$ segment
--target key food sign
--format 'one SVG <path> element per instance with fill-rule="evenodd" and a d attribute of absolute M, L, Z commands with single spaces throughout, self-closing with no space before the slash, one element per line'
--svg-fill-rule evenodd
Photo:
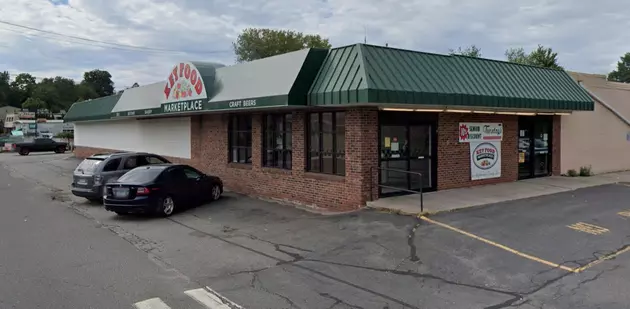
<path fill-rule="evenodd" d="M 470 160 L 471 180 L 477 180 L 501 177 L 501 143 L 503 135 L 503 128 L 502 123 L 459 123 L 459 142 L 469 144 Z"/>
<path fill-rule="evenodd" d="M 173 67 L 169 74 L 164 86 L 162 105 L 162 113 L 190 112 L 203 110 L 203 103 L 207 101 L 208 97 L 205 85 L 199 70 L 192 62 L 180 62 Z"/>

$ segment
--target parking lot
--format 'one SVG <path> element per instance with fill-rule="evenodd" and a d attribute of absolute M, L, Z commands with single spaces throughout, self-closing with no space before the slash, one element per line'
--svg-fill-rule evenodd
<path fill-rule="evenodd" d="M 220 200 L 176 215 L 168 219 L 141 217 L 120 217 L 69 194 L 72 170 L 79 162 L 69 155 L 33 154 L 24 157 L 12 154 L 0 154 L 0 163 L 14 177 L 25 180 L 43 190 L 33 190 L 34 194 L 45 194 L 82 214 L 86 220 L 93 220 L 96 228 L 106 228 L 146 253 L 149 260 L 168 270 L 175 276 L 210 287 L 245 308 L 569 308 L 627 308 L 630 298 L 627 292 L 630 287 L 630 248 L 630 187 L 622 184 L 609 185 L 424 217 L 399 216 L 373 211 L 362 211 L 346 215 L 324 216 L 230 193 Z"/>

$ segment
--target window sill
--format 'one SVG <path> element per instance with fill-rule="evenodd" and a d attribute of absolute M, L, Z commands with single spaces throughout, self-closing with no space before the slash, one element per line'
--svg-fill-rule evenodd
<path fill-rule="evenodd" d="M 230 162 L 229 164 L 228 162 L 228 167 L 232 168 L 239 169 L 251 170 L 252 168 L 252 164 L 250 163 L 240 163 Z"/>
<path fill-rule="evenodd" d="M 267 173 L 278 174 L 291 175 L 293 170 L 280 168 L 271 167 L 263 167 L 261 168 L 262 172 Z"/>
<path fill-rule="evenodd" d="M 345 180 L 345 176 L 326 174 L 311 172 L 305 172 L 304 176 L 307 178 L 315 179 L 320 180 L 336 182 L 344 182 Z"/>

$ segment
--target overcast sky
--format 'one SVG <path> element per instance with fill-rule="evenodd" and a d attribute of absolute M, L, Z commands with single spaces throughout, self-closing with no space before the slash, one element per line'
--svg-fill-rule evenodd
<path fill-rule="evenodd" d="M 505 48 L 522 47 L 529 50 L 540 44 L 552 47 L 559 53 L 559 63 L 567 69 L 590 73 L 608 73 L 623 53 L 630 52 L 630 4 L 625 0 L 524 0 L 516 1 L 492 0 L 178 0 L 0 0 L 0 71 L 6 70 L 12 73 L 29 72 L 38 77 L 62 76 L 80 79 L 84 71 L 98 68 L 110 71 L 118 89 L 137 83 L 142 84 L 164 80 L 170 68 L 178 60 L 216 61 L 232 65 L 235 59 L 230 45 L 242 29 L 249 27 L 283 28 L 318 34 L 330 38 L 333 47 L 362 42 L 367 31 L 367 43 L 446 54 L 449 49 L 474 44 L 481 48 L 484 58 L 504 59 Z M 7 23 L 93 40 L 83 41 L 13 26 Z M 142 47 L 136 49 L 124 47 L 128 45 Z"/>

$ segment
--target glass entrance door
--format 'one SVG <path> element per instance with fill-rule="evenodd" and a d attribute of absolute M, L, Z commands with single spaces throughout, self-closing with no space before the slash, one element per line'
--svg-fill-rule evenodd
<path fill-rule="evenodd" d="M 385 125 L 381 126 L 380 147 L 380 166 L 385 169 L 381 171 L 380 183 L 389 187 L 399 188 L 398 189 L 388 188 L 380 188 L 380 196 L 410 193 L 399 190 L 403 189 L 416 191 L 422 189 L 425 191 L 433 190 L 435 185 L 434 181 L 433 160 L 433 129 L 432 125 L 426 124 L 421 125 Z M 422 177 L 416 174 L 411 174 L 406 172 L 422 173 Z"/>
<path fill-rule="evenodd" d="M 519 179 L 523 179 L 535 177 L 548 176 L 551 172 L 551 146 L 552 124 L 552 119 L 547 117 L 521 117 L 519 120 L 519 143 L 518 147 L 519 153 Z"/>

